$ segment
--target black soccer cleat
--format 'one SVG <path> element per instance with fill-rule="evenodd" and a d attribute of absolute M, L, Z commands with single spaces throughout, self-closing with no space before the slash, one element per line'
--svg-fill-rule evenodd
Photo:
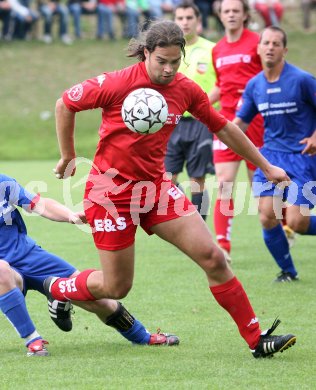
<path fill-rule="evenodd" d="M 252 354 L 253 354 L 254 358 L 259 358 L 271 357 L 275 354 L 273 353 L 282 352 L 292 346 L 296 343 L 296 336 L 290 334 L 278 336 L 273 336 L 271 334 L 281 322 L 279 319 L 276 319 L 272 325 L 271 328 L 261 334 L 259 342 L 255 350 L 251 350 Z"/>
<path fill-rule="evenodd" d="M 282 282 L 280 283 L 286 282 L 290 282 L 299 281 L 299 279 L 298 275 L 294 275 L 288 272 L 281 271 L 280 274 L 278 274 L 276 279 L 273 281 L 278 282 Z"/>
<path fill-rule="evenodd" d="M 48 308 L 50 316 L 53 321 L 58 327 L 60 329 L 65 332 L 68 332 L 72 330 L 72 325 L 71 312 L 72 306 L 69 300 L 64 302 L 54 299 L 50 291 L 51 286 L 58 278 L 53 276 L 46 278 L 43 284 L 44 289 L 48 302 Z"/>

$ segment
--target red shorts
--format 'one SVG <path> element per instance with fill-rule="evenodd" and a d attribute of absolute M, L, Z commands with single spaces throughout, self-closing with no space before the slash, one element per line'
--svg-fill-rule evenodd
<path fill-rule="evenodd" d="M 130 246 L 134 243 L 137 226 L 140 225 L 148 234 L 152 234 L 151 227 L 157 224 L 196 212 L 196 208 L 176 186 L 168 179 L 164 177 L 160 177 L 154 181 L 129 181 L 117 175 L 98 174 L 94 171 L 89 177 L 86 186 L 84 198 L 84 206 L 87 219 L 91 227 L 95 244 L 98 249 L 114 251 L 126 248 Z"/>
<path fill-rule="evenodd" d="M 237 154 L 230 149 L 214 135 L 213 146 L 213 160 L 214 164 L 221 163 L 239 161 L 244 160 L 241 156 Z M 263 125 L 263 120 L 261 116 L 257 115 L 253 120 L 245 133 L 248 137 L 254 144 L 259 149 L 263 144 L 263 134 L 264 130 Z M 249 161 L 245 160 L 247 166 L 249 170 L 255 170 L 256 166 Z"/>

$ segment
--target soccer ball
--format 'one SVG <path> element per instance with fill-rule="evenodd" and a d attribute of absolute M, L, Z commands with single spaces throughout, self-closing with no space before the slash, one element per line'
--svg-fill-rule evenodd
<path fill-rule="evenodd" d="M 147 88 L 141 88 L 131 92 L 124 100 L 121 110 L 121 115 L 126 126 L 132 131 L 143 135 L 152 134 L 160 130 L 166 122 L 168 115 L 168 107 L 164 97 L 160 93 L 153 89 Z"/>

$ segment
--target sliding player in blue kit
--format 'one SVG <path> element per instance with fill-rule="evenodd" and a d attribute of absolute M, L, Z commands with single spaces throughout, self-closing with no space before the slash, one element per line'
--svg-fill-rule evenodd
<path fill-rule="evenodd" d="M 15 328 L 20 337 L 24 339 L 27 350 L 27 356 L 48 356 L 47 341 L 43 339 L 36 329 L 26 307 L 25 296 L 28 290 L 35 290 L 45 295 L 42 282 L 52 273 L 56 273 L 60 276 L 68 277 L 79 274 L 75 267 L 59 257 L 46 251 L 39 246 L 28 236 L 25 224 L 20 213 L 16 207 L 20 207 L 28 212 L 33 212 L 51 220 L 59 222 L 81 223 L 85 221 L 84 214 L 73 212 L 53 199 L 45 198 L 28 192 L 11 177 L 0 174 L 0 309 Z M 128 312 L 121 303 L 111 299 L 101 299 L 93 302 L 76 302 L 75 304 L 88 311 L 96 314 L 103 323 L 116 329 L 126 339 L 136 344 L 161 345 L 175 345 L 179 344 L 178 336 L 162 333 L 150 334 L 141 323 Z M 70 302 L 64 307 L 64 314 L 61 319 L 56 317 L 56 311 L 61 312 L 61 308 L 53 305 L 50 308 L 50 315 L 57 326 L 64 331 L 70 331 L 73 323 L 68 319 Z"/>
<path fill-rule="evenodd" d="M 267 181 L 260 169 L 256 170 L 253 182 L 254 195 L 259 198 L 259 209 L 260 219 L 263 229 L 263 238 L 268 249 L 281 270 L 275 282 L 289 282 L 298 280 L 298 276 L 281 223 L 283 203 L 288 201 L 287 214 L 287 223 L 290 228 L 299 234 L 310 235 L 316 235 L 316 216 L 311 216 L 310 211 L 315 205 L 315 196 L 313 187 L 315 158 L 310 155 L 305 145 L 316 130 L 316 80 L 314 76 L 290 64 L 285 61 L 287 37 L 283 30 L 271 25 L 262 32 L 258 48 L 264 70 L 249 81 L 243 95 L 243 102 L 234 122 L 244 130 L 258 112 L 263 116 L 265 129 L 264 136 L 264 145 L 261 152 L 270 162 L 283 168 L 292 180 L 292 184 L 284 191 Z"/>

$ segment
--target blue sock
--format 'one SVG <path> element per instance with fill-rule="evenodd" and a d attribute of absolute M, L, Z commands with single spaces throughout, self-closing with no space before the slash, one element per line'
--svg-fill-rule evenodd
<path fill-rule="evenodd" d="M 316 215 L 315 217 L 314 215 L 310 217 L 310 223 L 308 228 L 306 232 L 301 234 L 306 235 L 316 235 Z"/>
<path fill-rule="evenodd" d="M 136 319 L 135 320 L 133 325 L 129 330 L 122 332 L 124 331 L 119 331 L 120 334 L 128 340 L 136 344 L 148 344 L 148 343 L 150 339 L 150 334 L 146 329 L 143 324 Z"/>
<path fill-rule="evenodd" d="M 15 288 L 0 296 L 0 308 L 22 338 L 26 337 L 35 331 L 35 327 L 30 317 L 26 306 L 25 299 L 22 293 L 18 288 Z"/>
<path fill-rule="evenodd" d="M 284 232 L 281 223 L 274 228 L 268 230 L 263 228 L 263 237 L 266 245 L 271 254 L 276 262 L 282 270 L 282 271 L 287 272 L 296 277 L 297 273 L 289 249 L 289 245 Z"/>

